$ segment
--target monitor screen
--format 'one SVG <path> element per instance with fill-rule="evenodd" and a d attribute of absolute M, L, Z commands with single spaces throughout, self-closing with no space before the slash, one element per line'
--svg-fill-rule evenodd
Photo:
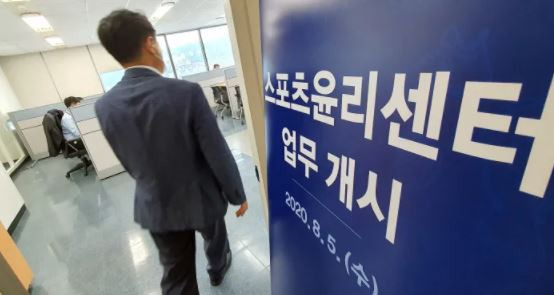
<path fill-rule="evenodd" d="M 106 93 L 108 91 L 117 84 L 121 80 L 123 76 L 125 71 L 123 69 L 119 70 L 102 73 L 100 74 L 101 82 Z"/>

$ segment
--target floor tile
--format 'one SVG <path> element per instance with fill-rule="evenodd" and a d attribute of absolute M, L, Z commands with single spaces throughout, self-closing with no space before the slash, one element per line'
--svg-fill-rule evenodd
<path fill-rule="evenodd" d="M 142 229 L 133 221 L 134 181 L 127 173 L 122 173 L 101 181 L 97 180 L 94 170 L 86 178 L 82 172 L 73 173 L 70 181 L 65 179 L 65 172 L 75 165 L 76 161 L 60 157 L 41 160 L 33 166 L 28 161 L 14 174 L 13 178 L 25 201 L 27 210 L 12 236 L 30 265 L 35 275 L 32 294 L 70 295 L 91 294 L 133 294 L 156 295 L 160 294 L 159 282 L 162 272 L 156 248 L 148 232 Z M 198 278 L 201 294 L 269 294 L 269 274 L 267 266 L 269 262 L 268 235 L 263 215 L 259 187 L 255 176 L 253 159 L 237 148 L 234 152 L 250 206 L 245 218 L 237 218 L 233 215 L 237 207 L 230 206 L 226 218 L 231 248 L 233 252 L 233 264 L 224 283 L 219 287 L 212 287 L 209 283 L 201 236 L 197 238 L 197 262 Z M 246 127 L 235 120 L 228 118 L 218 123 L 224 135 L 232 135 L 244 131 Z"/>

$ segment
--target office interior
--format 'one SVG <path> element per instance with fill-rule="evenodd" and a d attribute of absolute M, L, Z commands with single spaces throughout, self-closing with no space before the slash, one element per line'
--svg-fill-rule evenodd
<path fill-rule="evenodd" d="M 199 82 L 239 168 L 251 209 L 243 219 L 235 218 L 231 209 L 226 217 L 234 263 L 221 287 L 211 287 L 205 270 L 206 260 L 202 251 L 197 251 L 197 274 L 201 294 L 270 294 L 269 240 L 267 226 L 266 170 L 259 27 L 259 1 L 237 0 L 115 0 L 105 1 L 41 0 L 0 0 L 0 23 L 4 29 L 0 31 L 0 159 L 3 165 L 0 169 L 0 294 L 161 294 L 159 283 L 162 273 L 156 249 L 149 233 L 133 222 L 134 181 L 125 171 L 104 137 L 94 111 L 94 103 L 121 79 L 124 71 L 99 43 L 96 32 L 98 21 L 114 9 L 126 8 L 143 12 L 154 24 L 166 67 L 165 77 Z M 43 124 L 44 114 L 53 109 L 69 112 L 76 123 L 92 166 L 67 173 L 82 162 L 82 154 L 69 152 L 54 156 L 49 155 Z M 84 101 L 76 107 L 67 110 L 62 100 L 69 96 L 83 97 Z M 197 239 L 198 249 L 202 249 L 201 239 Z"/>

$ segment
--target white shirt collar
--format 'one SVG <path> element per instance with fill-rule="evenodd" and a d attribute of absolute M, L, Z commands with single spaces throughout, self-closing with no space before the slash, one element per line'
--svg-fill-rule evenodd
<path fill-rule="evenodd" d="M 163 73 L 162 73 L 157 69 L 153 67 L 145 65 L 138 65 L 136 66 L 132 66 L 125 69 L 127 70 L 137 68 L 141 68 L 150 70 L 160 75 L 161 76 L 163 76 Z"/>

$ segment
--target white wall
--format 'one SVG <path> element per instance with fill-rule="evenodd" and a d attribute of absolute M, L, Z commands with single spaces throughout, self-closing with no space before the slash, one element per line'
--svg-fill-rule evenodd
<path fill-rule="evenodd" d="M 6 113 L 20 109 L 21 105 L 10 84 L 5 75 L 4 71 L 0 67 L 0 111 Z"/>
<path fill-rule="evenodd" d="M 9 176 L 6 171 L 2 165 L 0 165 L 0 187 L 2 191 L 0 194 L 0 221 L 6 229 L 9 227 L 13 221 L 21 207 L 22 207 L 24 203 L 23 199 L 20 194 L 12 180 Z"/>
<path fill-rule="evenodd" d="M 110 72 L 122 69 L 121 65 L 99 44 L 54 50 L 41 53 L 35 53 L 0 57 L 0 69 L 4 70 L 8 83 L 12 88 L 16 98 L 19 102 L 16 108 L 30 108 L 59 102 L 69 96 L 79 96 L 83 97 L 102 94 L 104 90 L 99 77 L 101 73 Z M 217 83 L 223 83 L 225 79 L 221 70 L 221 75 L 210 80 L 198 81 L 202 86 L 210 105 L 214 107 L 215 103 L 210 85 Z"/>
<path fill-rule="evenodd" d="M 109 72 L 118 70 L 122 69 L 121 65 L 99 44 L 94 45 L 90 45 L 88 46 L 90 54 L 98 72 L 99 73 Z"/>
<path fill-rule="evenodd" d="M 20 155 L 17 141 L 10 131 L 6 127 L 5 129 L 5 124 L 8 118 L 6 114 L 12 111 L 19 110 L 21 106 L 2 69 L 0 67 L 0 141 L 2 141 L 7 150 L 8 156 L 12 160 L 16 160 Z M 3 156 L 3 153 L 0 153 L 0 163 L 8 162 L 8 159 Z"/>
<path fill-rule="evenodd" d="M 43 53 L 44 60 L 50 72 L 53 81 L 62 99 L 69 96 L 76 96 L 85 97 L 103 93 L 103 89 L 91 57 L 86 46 L 78 47 L 49 51 Z"/>
<path fill-rule="evenodd" d="M 60 101 L 60 97 L 57 91 L 40 53 L 34 53 L 4 57 L 0 57 L 0 66 L 3 70 L 8 80 L 22 107 L 25 108 L 40 106 L 55 103 Z"/>
<path fill-rule="evenodd" d="M 100 73 L 121 69 L 120 65 L 109 55 L 101 45 L 92 45 L 61 49 L 44 52 L 0 57 L 0 65 L 20 104 L 20 108 L 30 108 L 59 102 L 68 96 L 79 96 L 84 97 L 104 93 L 99 76 Z"/>

